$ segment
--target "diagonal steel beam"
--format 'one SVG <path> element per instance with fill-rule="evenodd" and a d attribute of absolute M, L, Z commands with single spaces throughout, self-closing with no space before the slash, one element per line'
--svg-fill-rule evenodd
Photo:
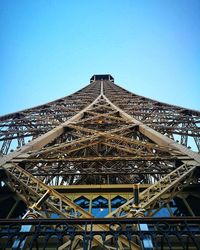
<path fill-rule="evenodd" d="M 180 171 L 183 169 L 177 169 L 177 172 L 173 172 L 176 176 L 174 185 L 181 182 L 184 178 L 189 176 L 189 175 L 195 168 L 200 161 L 200 156 L 188 149 L 182 146 L 178 145 L 173 141 L 150 128 L 146 125 L 135 119 L 120 109 L 112 103 L 108 99 L 103 93 L 103 83 L 101 86 L 101 95 L 91 104 L 87 108 L 83 110 L 66 122 L 49 132 L 35 140 L 23 147 L 19 150 L 5 157 L 0 161 L 1 165 L 5 164 L 8 161 L 22 154 L 33 150 L 37 150 L 41 148 L 63 133 L 64 127 L 73 122 L 79 120 L 83 116 L 84 112 L 91 108 L 95 103 L 96 105 L 100 97 L 104 99 L 111 107 L 119 112 L 122 118 L 124 118 L 127 123 L 133 123 L 139 126 L 139 131 L 156 143 L 161 146 L 167 147 L 178 150 L 180 152 L 184 155 L 187 155 L 194 160 L 195 163 L 192 169 L 187 170 L 185 174 L 179 175 L 178 171 Z M 24 177 L 24 183 L 27 189 L 27 183 L 32 184 L 28 181 L 31 180 L 34 182 L 32 176 L 28 175 L 28 178 L 25 172 L 18 167 L 10 167 L 7 165 L 2 166 L 8 174 L 12 180 L 19 181 L 19 175 L 15 173 L 20 172 L 20 177 Z M 59 213 L 57 214 L 62 214 L 62 210 L 58 209 L 64 209 L 63 205 L 67 204 L 71 207 L 77 211 L 75 203 L 71 204 L 66 202 L 70 202 L 65 200 L 65 197 L 58 196 L 55 192 L 55 190 L 52 190 L 53 194 L 51 198 L 56 197 L 54 198 L 60 202 L 58 204 L 54 202 L 54 199 L 49 198 L 50 200 L 45 202 L 49 202 L 50 208 Z M 167 191 L 166 184 L 162 190 L 164 195 Z M 154 196 L 156 195 L 151 188 L 150 194 Z M 38 186 L 42 183 L 37 182 Z M 42 191 L 42 187 L 38 190 Z M 80 212 L 80 208 L 78 208 L 78 212 Z M 17 172 L 11 172 L 15 170 Z M 158 185 L 161 184 L 159 181 Z M 146 196 L 143 197 L 149 197 L 148 195 Z M 159 186 L 162 187 L 162 185 Z"/>
<path fill-rule="evenodd" d="M 53 140 L 61 135 L 64 131 L 64 127 L 71 123 L 75 122 L 73 121 L 78 121 L 84 114 L 87 110 L 91 108 L 99 99 L 99 95 L 93 102 L 84 109 L 71 118 L 67 121 L 58 126 L 45 134 L 28 143 L 15 151 L 6 156 L 2 157 L 0 160 L 0 166 L 1 166 L 7 162 L 20 155 L 26 153 L 30 151 L 41 149 L 42 147 L 46 145 Z"/>
<path fill-rule="evenodd" d="M 186 155 L 193 159 L 197 162 L 200 163 L 200 155 L 187 148 L 184 146 L 180 145 L 171 139 L 154 130 L 143 123 L 132 117 L 128 114 L 115 105 L 104 95 L 103 96 L 111 106 L 112 107 L 119 111 L 119 112 L 123 118 L 138 125 L 139 127 L 139 131 L 146 136 L 156 143 L 160 146 L 165 146 L 169 148 L 177 150 L 183 154 L 184 155 Z"/>
<path fill-rule="evenodd" d="M 8 181 L 8 185 L 15 191 L 20 192 L 24 192 L 24 188 L 29 195 L 33 199 L 38 200 L 42 198 L 47 191 L 49 194 L 48 198 L 45 201 L 43 205 L 43 209 L 47 210 L 49 209 L 56 214 L 57 214 L 62 218 L 71 218 L 73 215 L 76 219 L 77 217 L 86 218 L 92 218 L 93 216 L 88 212 L 84 210 L 84 209 L 77 205 L 68 198 L 55 191 L 52 187 L 48 186 L 38 179 L 34 177 L 28 172 L 16 165 L 12 164 L 4 164 L 4 168 L 9 178 Z M 109 227 L 106 225 L 95 225 L 94 230 L 100 231 L 104 231 L 109 230 Z M 125 237 L 121 236 L 119 238 L 124 245 L 129 246 L 129 243 Z M 136 243 L 131 242 L 132 249 L 140 249 Z M 95 236 L 96 241 L 101 244 L 101 242 L 98 236 Z M 41 214 L 42 211 L 42 205 L 39 210 Z M 72 208 L 73 210 L 73 214 L 70 214 Z M 14 186 L 12 185 L 14 182 Z M 16 186 L 16 182 L 18 185 Z"/>
<path fill-rule="evenodd" d="M 168 198 L 172 199 L 177 193 L 178 192 L 183 189 L 184 186 L 188 185 L 191 179 L 194 169 L 195 171 L 196 165 L 191 165 L 183 164 L 178 168 L 168 174 L 159 181 L 149 187 L 142 192 L 140 194 L 140 202 L 141 200 L 140 206 L 145 209 L 148 209 L 151 205 L 153 208 L 157 204 L 165 202 L 165 199 L 167 198 L 169 200 Z M 120 217 L 120 214 L 125 213 L 125 217 L 129 215 L 130 215 L 132 206 L 134 201 L 134 197 L 106 216 L 107 217 L 114 217 L 112 216 Z M 168 196 L 166 197 L 166 193 Z M 162 198 L 163 195 L 163 200 Z"/>

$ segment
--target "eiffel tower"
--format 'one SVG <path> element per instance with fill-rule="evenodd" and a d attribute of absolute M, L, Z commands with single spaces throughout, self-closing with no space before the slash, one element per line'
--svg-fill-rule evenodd
<path fill-rule="evenodd" d="M 0 141 L 1 145 L 0 166 L 0 249 L 144 249 L 200 249 L 200 173 L 200 112 L 164 103 L 134 94 L 115 84 L 114 79 L 110 74 L 92 76 L 88 85 L 73 94 L 46 104 L 0 117 Z"/>

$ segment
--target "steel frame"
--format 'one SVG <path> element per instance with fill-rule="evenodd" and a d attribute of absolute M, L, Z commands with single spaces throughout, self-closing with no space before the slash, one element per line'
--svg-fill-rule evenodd
<path fill-rule="evenodd" d="M 37 217 L 50 218 L 55 214 L 61 218 L 92 218 L 93 216 L 68 198 L 55 191 L 52 185 L 80 185 L 101 184 L 106 182 L 110 185 L 118 183 L 146 183 L 150 186 L 140 193 L 140 206 L 150 216 L 164 206 L 182 191 L 184 187 L 194 183 L 198 183 L 198 177 L 193 173 L 200 164 L 200 155 L 186 147 L 188 142 L 188 136 L 193 137 L 197 147 L 199 150 L 199 134 L 200 112 L 189 110 L 155 101 L 130 93 L 108 80 L 96 80 L 81 90 L 72 95 L 38 107 L 1 117 L 0 122 L 0 140 L 3 141 L 2 148 L 2 155 L 7 154 L 13 140 L 17 139 L 19 148 L 0 159 L 1 166 L 7 177 L 2 180 L 29 206 L 28 215 L 36 211 Z M 130 218 L 135 217 L 134 197 L 105 217 Z M 126 249 L 131 243 L 131 249 L 140 249 L 140 245 L 137 236 L 131 242 L 120 235 L 117 240 L 119 249 Z M 91 247 L 102 246 L 102 241 L 96 235 Z M 96 225 L 95 230 L 103 232 L 108 230 L 108 226 Z M 174 133 L 181 136 L 181 145 L 174 141 Z M 32 141 L 26 143 L 25 138 L 32 136 Z M 77 225 L 77 229 L 85 231 L 83 227 Z M 108 240 L 110 245 L 113 237 L 109 236 Z M 77 247 L 81 245 L 79 236 Z M 112 249 L 107 244 L 107 249 Z"/>

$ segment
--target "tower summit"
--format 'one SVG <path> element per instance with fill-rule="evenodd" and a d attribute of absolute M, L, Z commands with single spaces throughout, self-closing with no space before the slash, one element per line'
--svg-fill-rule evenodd
<path fill-rule="evenodd" d="M 101 81 L 99 80 L 105 81 L 109 81 L 114 82 L 114 78 L 109 74 L 100 74 L 96 75 L 93 75 L 90 79 L 90 83 L 97 81 Z"/>
<path fill-rule="evenodd" d="M 196 205 L 199 201 L 200 134 L 200 112 L 160 102 L 129 92 L 114 83 L 114 79 L 110 74 L 92 75 L 88 85 L 75 93 L 60 99 L 35 107 L 0 117 L 0 140 L 1 144 L 0 171 L 0 246 L 4 249 L 145 249 L 200 249 L 200 209 Z"/>

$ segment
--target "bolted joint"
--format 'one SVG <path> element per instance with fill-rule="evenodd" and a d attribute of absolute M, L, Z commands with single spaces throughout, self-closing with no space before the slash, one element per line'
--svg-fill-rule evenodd
<path fill-rule="evenodd" d="M 37 219 L 42 216 L 41 215 L 41 214 L 32 207 L 30 208 L 29 209 L 23 217 L 23 219 Z"/>
<path fill-rule="evenodd" d="M 144 217 L 145 209 L 141 208 L 133 208 L 135 207 L 131 208 L 130 212 L 132 216 L 132 217 L 137 218 L 139 218 Z"/>

